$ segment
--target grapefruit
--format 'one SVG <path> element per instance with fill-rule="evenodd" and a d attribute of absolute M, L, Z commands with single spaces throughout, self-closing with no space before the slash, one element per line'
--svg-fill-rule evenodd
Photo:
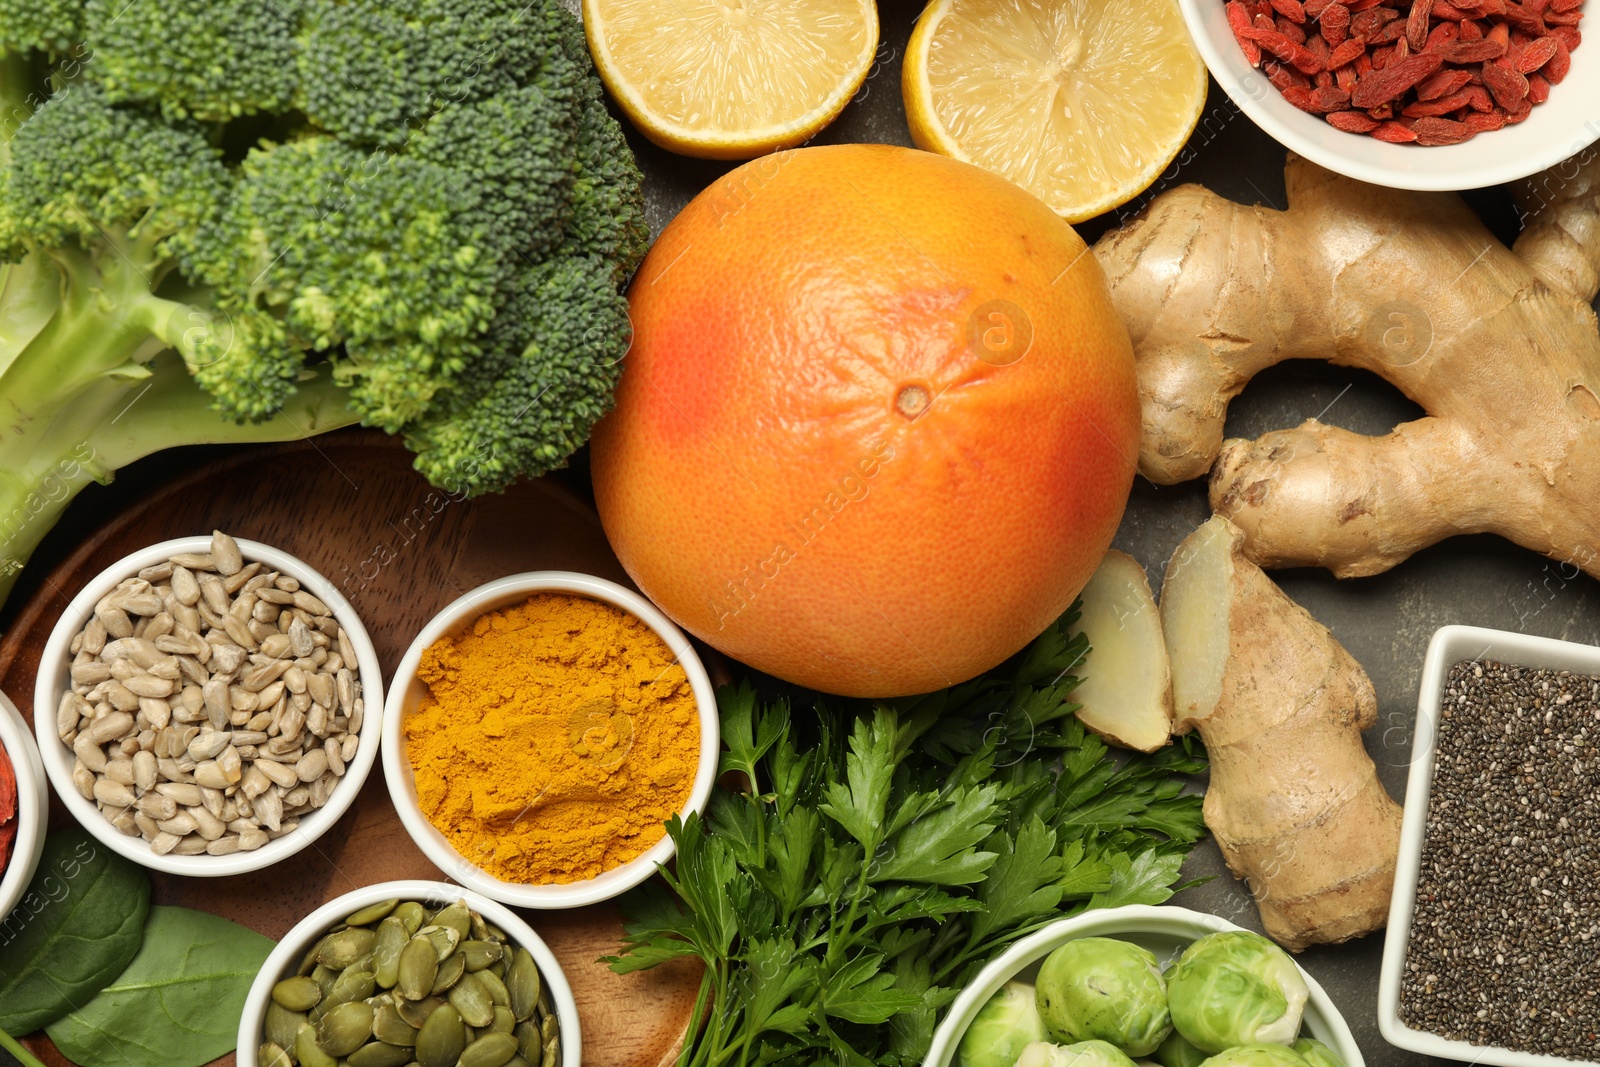
<path fill-rule="evenodd" d="M 1131 345 L 1095 259 L 1070 226 L 1039 200 L 996 175 L 948 157 L 893 146 L 847 145 L 786 151 L 742 166 L 711 185 L 666 228 L 636 275 L 629 295 L 635 335 L 612 412 L 596 428 L 591 461 L 597 504 L 612 547 L 637 585 L 683 628 L 731 657 L 793 683 L 843 695 L 881 697 L 927 692 L 969 679 L 1017 652 L 1069 607 L 1102 559 L 1126 504 L 1138 452 L 1139 410 Z"/>

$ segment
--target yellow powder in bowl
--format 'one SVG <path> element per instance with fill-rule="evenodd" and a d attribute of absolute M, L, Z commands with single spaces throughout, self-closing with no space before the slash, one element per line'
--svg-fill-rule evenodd
<path fill-rule="evenodd" d="M 403 725 L 422 812 L 466 859 L 503 881 L 525 884 L 569 883 L 592 878 L 643 853 L 665 835 L 663 823 L 687 802 L 697 770 L 701 735 L 696 700 L 685 672 L 663 640 L 640 619 L 610 604 L 565 594 L 537 594 L 523 604 L 489 613 L 459 636 L 441 639 L 423 652 L 418 673 L 431 691 Z"/>

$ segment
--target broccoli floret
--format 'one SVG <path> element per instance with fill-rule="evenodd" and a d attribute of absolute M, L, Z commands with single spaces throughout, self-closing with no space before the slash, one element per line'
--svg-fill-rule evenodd
<path fill-rule="evenodd" d="M 481 493 L 562 465 L 608 408 L 630 336 L 623 288 L 647 243 L 637 167 L 606 105 L 578 24 L 555 0 L 188 0 L 174 10 L 152 2 L 124 10 L 117 0 L 0 0 L 0 363 L 0 593 L 75 490 L 150 452 L 176 444 L 292 438 L 360 421 L 405 436 L 427 477 L 448 488 Z"/>
<path fill-rule="evenodd" d="M 147 271 L 169 255 L 171 238 L 212 221 L 220 211 L 230 182 L 227 173 L 199 127 L 170 122 L 138 110 L 112 107 L 95 85 L 79 85 L 54 97 L 20 128 L 11 143 L 11 161 L 4 174 L 4 193 L 0 197 L 0 260 L 17 261 L 32 248 L 82 247 L 107 239 L 132 258 L 132 265 Z"/>
<path fill-rule="evenodd" d="M 343 344 L 345 357 L 335 364 L 339 380 L 352 386 L 352 401 L 368 423 L 393 432 L 423 413 L 434 394 L 460 372 L 493 316 L 501 264 L 485 251 L 488 230 L 475 184 L 456 180 L 446 168 L 421 159 L 363 150 L 324 137 L 253 152 L 245 161 L 227 219 L 217 232 L 226 240 L 204 244 L 193 258 L 205 281 L 219 292 L 224 310 L 252 307 L 280 315 L 296 344 L 319 351 Z M 259 381 L 244 393 L 230 385 L 233 368 L 221 366 L 199 376 L 231 415 L 258 416 L 261 403 L 280 403 L 293 388 L 293 376 L 284 372 L 263 398 Z"/>
<path fill-rule="evenodd" d="M 83 0 L 0 0 L 0 56 L 8 54 L 19 56 L 34 51 L 57 55 L 69 52 L 82 38 Z"/>
<path fill-rule="evenodd" d="M 436 416 L 407 429 L 406 444 L 417 454 L 416 467 L 437 484 L 477 492 L 501 490 L 520 473 L 543 472 L 560 465 L 587 440 L 592 427 L 611 407 L 611 397 L 632 337 L 626 299 L 617 291 L 612 260 L 581 254 L 559 254 L 529 269 L 490 336 L 496 373 L 476 386 L 457 390 Z"/>
<path fill-rule="evenodd" d="M 279 0 L 214 0 L 204 4 L 117 0 L 88 0 L 85 19 L 87 43 L 92 53 L 93 75 L 113 101 L 150 101 L 171 116 L 223 120 L 259 111 L 274 111 L 291 106 L 296 92 L 297 26 L 292 4 Z"/>

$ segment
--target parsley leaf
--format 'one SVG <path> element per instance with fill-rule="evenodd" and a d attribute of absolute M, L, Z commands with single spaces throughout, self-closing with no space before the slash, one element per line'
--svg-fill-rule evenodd
<path fill-rule="evenodd" d="M 679 1067 L 797 1067 L 822 1062 L 859 1067 L 912 1067 L 922 1063 L 939 1014 L 990 957 L 1029 932 L 1085 908 L 1163 901 L 1173 893 L 1184 857 L 1204 833 L 1199 797 L 1188 787 L 1207 765 L 1197 741 L 1184 737 L 1153 754 L 1115 754 L 1078 722 L 1071 696 L 1089 646 L 1070 612 L 1009 663 L 976 680 L 932 694 L 892 702 L 838 701 L 797 715 L 785 699 L 765 699 L 748 683 L 720 691 L 725 780 L 703 819 L 693 816 L 667 824 L 678 850 L 675 866 L 627 897 L 624 950 L 606 962 L 622 974 L 691 955 L 705 962 L 697 1018 L 704 1020 L 679 1055 Z"/>

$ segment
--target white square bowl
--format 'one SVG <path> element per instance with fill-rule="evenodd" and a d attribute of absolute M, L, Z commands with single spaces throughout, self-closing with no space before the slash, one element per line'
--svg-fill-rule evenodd
<path fill-rule="evenodd" d="M 1430 1056 L 1509 1067 L 1594 1067 L 1593 1062 L 1453 1040 L 1409 1027 L 1399 1020 L 1400 981 L 1404 968 L 1418 884 L 1434 766 L 1435 744 L 1442 695 L 1451 668 L 1460 661 L 1487 660 L 1514 666 L 1600 676 L 1600 647 L 1477 627 L 1454 625 L 1438 629 L 1431 639 L 1423 668 L 1396 872 L 1381 967 L 1378 1002 L 1379 1029 L 1383 1037 L 1393 1046 Z"/>

